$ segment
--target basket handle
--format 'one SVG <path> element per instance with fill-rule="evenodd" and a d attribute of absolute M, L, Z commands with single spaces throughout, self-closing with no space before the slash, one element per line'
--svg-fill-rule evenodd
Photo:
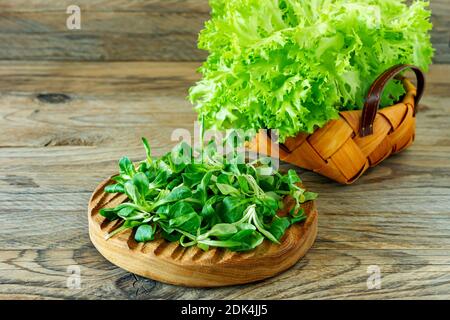
<path fill-rule="evenodd" d="M 417 93 L 415 96 L 415 106 L 417 106 L 423 94 L 425 85 L 425 78 L 423 72 L 416 66 L 404 64 L 396 65 L 390 68 L 380 75 L 374 82 L 370 88 L 362 113 L 361 125 L 359 134 L 362 137 L 373 134 L 373 125 L 380 103 L 382 93 L 389 80 L 390 80 L 406 69 L 411 68 L 414 72 L 417 79 Z"/>

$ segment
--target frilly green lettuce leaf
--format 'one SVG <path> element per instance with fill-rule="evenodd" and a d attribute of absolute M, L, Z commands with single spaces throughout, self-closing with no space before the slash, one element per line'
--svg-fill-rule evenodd
<path fill-rule="evenodd" d="M 247 129 L 278 128 L 281 141 L 300 132 L 312 132 L 338 116 L 340 110 L 361 109 L 369 87 L 379 74 L 391 66 L 400 63 L 414 64 L 426 71 L 431 63 L 433 52 L 428 31 L 432 28 L 427 1 L 415 1 L 409 6 L 400 0 L 210 0 L 211 18 L 200 33 L 198 47 L 209 52 L 207 60 L 200 69 L 203 78 L 190 89 L 189 97 L 197 112 L 202 115 L 207 127 L 218 129 L 238 128 Z M 382 107 L 394 103 L 405 91 L 398 81 L 392 81 L 383 94 Z"/>

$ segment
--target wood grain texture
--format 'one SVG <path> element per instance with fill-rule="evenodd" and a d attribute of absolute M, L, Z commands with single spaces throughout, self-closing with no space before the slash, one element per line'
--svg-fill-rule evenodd
<path fill-rule="evenodd" d="M 166 283 L 191 287 L 219 287 L 256 282 L 277 275 L 293 266 L 304 256 L 314 243 L 317 235 L 318 215 L 314 201 L 304 203 L 302 207 L 307 217 L 305 221 L 291 226 L 280 240 L 280 244 L 274 244 L 267 239 L 255 249 L 245 252 L 235 252 L 221 248 L 212 248 L 206 252 L 195 246 L 185 248 L 177 242 L 169 242 L 160 237 L 151 242 L 143 243 L 137 243 L 134 239 L 134 232 L 127 230 L 106 241 L 105 235 L 119 227 L 120 223 L 116 221 L 110 221 L 101 216 L 98 212 L 103 208 L 113 208 L 128 200 L 127 196 L 122 194 L 108 194 L 103 191 L 106 186 L 114 183 L 112 179 L 107 179 L 97 186 L 89 200 L 88 211 L 89 236 L 92 242 L 99 252 L 109 261 L 125 270 L 144 277 Z M 294 207 L 295 201 L 291 198 L 284 198 L 285 207 L 277 214 L 285 216 Z"/>
<path fill-rule="evenodd" d="M 196 48 L 197 36 L 204 23 L 209 17 L 209 8 L 207 0 L 138 0 L 134 1 L 118 0 L 80 0 L 75 3 L 82 9 L 81 30 L 66 30 L 66 8 L 74 3 L 70 0 L 55 1 L 35 0 L 0 0 L 0 60 L 64 60 L 129 61 L 133 60 L 144 61 L 201 61 L 205 59 L 206 53 Z M 433 44 L 436 49 L 435 63 L 450 63 L 450 6 L 447 0 L 431 0 L 431 6 L 434 29 L 431 35 Z"/>
<path fill-rule="evenodd" d="M 408 150 L 391 157 L 375 168 L 370 169 L 355 185 L 341 186 L 310 172 L 300 172 L 304 182 L 311 190 L 321 192 L 317 203 L 320 214 L 318 238 L 308 255 L 286 273 L 259 283 L 216 289 L 191 289 L 163 284 L 136 276 L 114 266 L 103 258 L 89 241 L 86 211 L 89 198 L 97 183 L 117 170 L 117 161 L 123 154 L 140 161 L 145 155 L 139 141 L 141 136 L 147 136 L 154 147 L 154 154 L 161 155 L 173 143 L 170 138 L 173 128 L 182 127 L 192 132 L 195 115 L 185 98 L 187 89 L 195 80 L 196 63 L 103 63 L 23 62 L 0 62 L 0 200 L 2 204 L 0 215 L 0 298 L 49 299 L 73 298 L 134 299 L 323 299 L 330 298 L 353 299 L 420 299 L 450 298 L 450 108 L 450 65 L 433 66 L 430 72 L 425 95 L 417 115 L 416 141 Z M 380 266 L 382 280 L 381 289 L 368 290 L 366 283 L 369 275 L 366 270 L 372 265 Z M 67 287 L 70 266 L 79 266 L 81 273 L 81 286 L 78 290 Z"/>
<path fill-rule="evenodd" d="M 66 8 L 74 2 L 68 0 L 53 2 L 37 0 L 29 1 L 19 1 L 0 1 L 0 60 L 18 59 L 23 60 L 61 60 L 142 61 L 191 61 L 204 60 L 206 53 L 197 49 L 197 37 L 209 15 L 209 8 L 206 1 L 184 0 L 168 1 L 164 0 L 140 1 L 101 1 L 82 0 L 75 3 L 81 8 L 81 30 L 68 30 L 66 26 Z"/>

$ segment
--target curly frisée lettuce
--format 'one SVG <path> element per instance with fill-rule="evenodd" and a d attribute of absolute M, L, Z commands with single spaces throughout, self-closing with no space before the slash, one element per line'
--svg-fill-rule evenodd
<path fill-rule="evenodd" d="M 433 52 L 428 32 L 431 28 L 429 2 L 415 1 L 409 6 L 401 0 L 209 0 L 212 8 L 211 18 L 206 24 L 199 37 L 199 48 L 210 52 L 207 60 L 200 70 L 204 77 L 190 89 L 189 97 L 199 114 L 203 116 L 207 127 L 221 130 L 230 128 L 257 129 L 263 128 L 278 129 L 281 141 L 300 132 L 312 132 L 338 116 L 338 111 L 362 108 L 369 87 L 376 77 L 392 65 L 404 63 L 417 65 L 426 71 L 431 63 Z M 382 107 L 393 103 L 405 92 L 400 83 L 394 80 L 389 83 L 382 100 Z"/>

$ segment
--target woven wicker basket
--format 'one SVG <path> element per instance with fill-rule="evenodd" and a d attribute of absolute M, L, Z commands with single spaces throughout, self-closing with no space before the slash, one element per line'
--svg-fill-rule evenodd
<path fill-rule="evenodd" d="M 419 68 L 409 65 L 397 65 L 387 70 L 373 83 L 368 94 L 363 110 L 341 112 L 339 119 L 331 121 L 321 128 L 316 130 L 313 134 L 301 134 L 286 140 L 284 144 L 273 144 L 269 133 L 262 130 L 250 144 L 250 149 L 261 154 L 273 155 L 272 149 L 277 148 L 276 152 L 281 160 L 318 173 L 342 184 L 350 184 L 357 180 L 369 167 L 375 166 L 392 154 L 399 152 L 411 145 L 415 137 L 415 111 L 424 91 L 425 81 L 423 73 Z M 378 110 L 381 94 L 388 81 L 395 77 L 402 80 L 406 93 L 402 100 L 395 105 Z M 412 69 L 417 77 L 417 88 L 406 78 L 397 76 L 406 69 Z"/>

